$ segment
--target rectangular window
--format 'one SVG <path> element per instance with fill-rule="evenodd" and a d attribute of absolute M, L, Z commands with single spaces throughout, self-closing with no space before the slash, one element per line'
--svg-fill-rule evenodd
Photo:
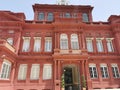
<path fill-rule="evenodd" d="M 115 78 L 119 78 L 120 77 L 119 68 L 118 70 L 118 65 L 116 64 L 111 64 L 112 68 L 113 77 Z"/>
<path fill-rule="evenodd" d="M 41 37 L 34 37 L 34 52 L 40 52 L 41 44 Z"/>
<path fill-rule="evenodd" d="M 93 45 L 92 38 L 86 38 L 86 40 L 87 48 L 88 52 L 93 52 Z"/>
<path fill-rule="evenodd" d="M 28 52 L 29 51 L 30 43 L 30 37 L 23 37 L 23 46 L 22 51 L 24 52 Z"/>
<path fill-rule="evenodd" d="M 89 70 L 91 78 L 97 78 L 98 76 L 96 66 L 95 64 L 89 64 Z"/>
<path fill-rule="evenodd" d="M 26 79 L 27 71 L 27 64 L 21 64 L 19 68 L 18 76 L 18 80 L 25 80 Z"/>
<path fill-rule="evenodd" d="M 103 52 L 103 49 L 102 38 L 98 38 L 96 39 L 97 47 L 98 52 Z"/>
<path fill-rule="evenodd" d="M 72 34 L 71 37 L 71 48 L 74 50 L 78 50 L 79 48 L 78 38 L 77 34 Z"/>
<path fill-rule="evenodd" d="M 101 73 L 103 78 L 108 78 L 109 77 L 108 72 L 107 65 L 106 64 L 102 64 L 100 65 Z"/>
<path fill-rule="evenodd" d="M 43 69 L 43 80 L 52 79 L 52 65 L 50 64 L 44 64 Z"/>
<path fill-rule="evenodd" d="M 4 61 L 2 65 L 0 76 L 0 79 L 5 79 L 5 80 L 10 78 L 11 67 L 11 63 L 9 61 L 5 60 Z"/>
<path fill-rule="evenodd" d="M 112 42 L 113 38 L 106 38 L 107 44 L 108 53 L 109 52 L 114 52 L 114 50 Z"/>
<path fill-rule="evenodd" d="M 8 38 L 7 41 L 10 45 L 13 45 L 13 38 Z"/>
<path fill-rule="evenodd" d="M 45 37 L 45 51 L 47 52 L 51 52 L 52 50 L 52 37 Z"/>
<path fill-rule="evenodd" d="M 31 80 L 38 80 L 39 78 L 40 69 L 40 65 L 38 64 L 32 64 L 31 72 L 30 77 Z"/>
<path fill-rule="evenodd" d="M 38 20 L 39 20 L 43 21 L 45 18 L 45 14 L 42 12 L 41 11 L 38 15 Z"/>

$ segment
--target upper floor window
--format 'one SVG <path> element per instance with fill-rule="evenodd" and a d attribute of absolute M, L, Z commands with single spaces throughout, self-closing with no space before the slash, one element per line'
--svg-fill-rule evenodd
<path fill-rule="evenodd" d="M 112 42 L 113 38 L 106 38 L 107 44 L 108 53 L 109 52 L 114 52 L 113 43 Z"/>
<path fill-rule="evenodd" d="M 19 68 L 18 75 L 18 80 L 25 80 L 26 79 L 27 71 L 27 64 L 21 64 Z"/>
<path fill-rule="evenodd" d="M 71 17 L 70 13 L 65 13 L 64 16 L 66 18 L 70 18 Z"/>
<path fill-rule="evenodd" d="M 88 52 L 93 52 L 93 38 L 86 38 L 86 43 Z"/>
<path fill-rule="evenodd" d="M 54 18 L 53 13 L 48 13 L 47 21 L 48 20 L 49 21 L 53 21 Z"/>
<path fill-rule="evenodd" d="M 11 66 L 11 62 L 7 61 L 9 60 L 4 60 L 2 64 L 0 75 L 0 79 L 5 79 L 3 80 L 8 79 L 10 78 Z"/>
<path fill-rule="evenodd" d="M 14 30 L 9 30 L 8 32 L 9 34 L 13 34 L 14 32 Z"/>
<path fill-rule="evenodd" d="M 43 69 L 43 80 L 52 79 L 52 64 L 44 64 Z"/>
<path fill-rule="evenodd" d="M 89 21 L 88 16 L 88 14 L 87 13 L 83 13 L 82 16 L 83 23 L 84 22 L 88 22 Z"/>
<path fill-rule="evenodd" d="M 116 64 L 111 64 L 112 68 L 113 77 L 115 78 L 119 78 L 120 77 L 119 68 L 118 70 L 118 65 Z"/>
<path fill-rule="evenodd" d="M 51 52 L 52 50 L 52 37 L 45 37 L 45 51 L 47 52 Z"/>
<path fill-rule="evenodd" d="M 75 50 L 79 49 L 78 37 L 77 34 L 72 34 L 71 37 L 71 48 Z"/>
<path fill-rule="evenodd" d="M 24 52 L 28 52 L 29 51 L 30 43 L 30 37 L 23 37 L 23 44 L 22 51 Z"/>
<path fill-rule="evenodd" d="M 38 20 L 42 20 L 41 21 L 45 19 L 45 14 L 42 12 L 41 11 L 38 15 Z"/>
<path fill-rule="evenodd" d="M 34 50 L 35 52 L 39 52 L 41 47 L 41 37 L 34 37 Z"/>
<path fill-rule="evenodd" d="M 96 64 L 89 64 L 89 70 L 91 78 L 97 78 L 98 76 L 96 66 Z"/>
<path fill-rule="evenodd" d="M 102 42 L 103 38 L 96 38 L 96 40 L 97 48 L 98 52 L 103 52 L 103 43 Z"/>
<path fill-rule="evenodd" d="M 10 45 L 13 45 L 13 38 L 8 38 L 7 41 Z"/>
<path fill-rule="evenodd" d="M 30 77 L 31 80 L 38 80 L 39 78 L 40 66 L 39 64 L 32 64 Z"/>
<path fill-rule="evenodd" d="M 100 64 L 101 73 L 103 78 L 108 78 L 109 77 L 108 72 L 107 65 L 105 64 Z"/>
<path fill-rule="evenodd" d="M 61 34 L 60 37 L 60 49 L 68 49 L 68 38 L 66 34 Z"/>

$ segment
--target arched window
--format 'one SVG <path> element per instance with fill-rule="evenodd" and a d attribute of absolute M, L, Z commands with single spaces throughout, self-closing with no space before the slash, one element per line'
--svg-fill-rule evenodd
<path fill-rule="evenodd" d="M 53 21 L 53 13 L 48 13 L 47 21 L 48 20 L 49 21 Z"/>
<path fill-rule="evenodd" d="M 87 13 L 83 13 L 82 16 L 83 23 L 84 22 L 88 22 L 89 21 L 88 16 L 88 14 Z"/>
<path fill-rule="evenodd" d="M 66 34 L 61 34 L 60 37 L 60 49 L 68 49 L 68 38 Z"/>
<path fill-rule="evenodd" d="M 42 12 L 40 12 L 38 16 L 38 20 L 42 20 L 41 21 L 45 19 L 45 14 Z"/>
<path fill-rule="evenodd" d="M 78 37 L 77 34 L 72 34 L 71 37 L 71 48 L 75 50 L 79 49 Z"/>

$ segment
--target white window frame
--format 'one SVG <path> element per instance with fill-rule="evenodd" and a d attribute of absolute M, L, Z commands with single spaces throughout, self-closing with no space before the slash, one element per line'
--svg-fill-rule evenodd
<path fill-rule="evenodd" d="M 23 37 L 23 42 L 22 51 L 24 52 L 28 52 L 30 47 L 30 37 Z"/>
<path fill-rule="evenodd" d="M 38 80 L 39 79 L 40 69 L 40 64 L 32 64 L 30 77 L 30 80 Z"/>
<path fill-rule="evenodd" d="M 28 69 L 27 64 L 20 64 L 18 74 L 18 80 L 26 80 L 27 72 L 27 67 Z"/>
<path fill-rule="evenodd" d="M 52 37 L 45 37 L 45 52 L 51 52 L 52 50 Z"/>
<path fill-rule="evenodd" d="M 80 49 L 79 48 L 78 35 L 76 34 L 71 34 L 71 49 L 76 50 Z"/>
<path fill-rule="evenodd" d="M 88 52 L 93 52 L 93 38 L 86 38 L 86 44 Z"/>
<path fill-rule="evenodd" d="M 89 67 L 90 77 L 94 79 L 97 78 L 98 78 L 98 74 L 96 64 L 91 63 L 90 65 L 89 63 Z M 94 72 L 94 70 L 95 70 L 95 71 Z"/>
<path fill-rule="evenodd" d="M 106 38 L 107 44 L 108 53 L 109 52 L 114 52 L 113 43 L 114 42 L 112 42 L 114 38 Z"/>
<path fill-rule="evenodd" d="M 52 79 L 52 64 L 44 64 L 43 69 L 43 80 L 47 80 Z"/>
<path fill-rule="evenodd" d="M 98 52 L 104 52 L 103 44 L 102 40 L 105 38 L 96 38 L 96 43 Z"/>
<path fill-rule="evenodd" d="M 34 37 L 34 47 L 33 51 L 36 52 L 40 52 L 41 48 L 41 37 Z"/>
<path fill-rule="evenodd" d="M 119 69 L 117 64 L 113 63 L 111 65 L 113 76 L 115 78 L 120 78 L 120 74 Z M 116 69 L 117 69 L 117 70 L 116 71 Z"/>
<path fill-rule="evenodd" d="M 3 80 L 9 80 L 10 78 L 11 68 L 11 64 L 12 66 L 11 62 L 5 59 L 4 60 L 2 64 L 0 75 L 0 79 Z"/>
<path fill-rule="evenodd" d="M 68 50 L 68 38 L 67 34 L 61 34 L 60 37 L 60 49 L 67 50 Z"/>
<path fill-rule="evenodd" d="M 100 64 L 101 74 L 102 74 L 102 78 L 109 78 L 109 76 L 107 64 Z"/>
<path fill-rule="evenodd" d="M 11 45 L 13 45 L 13 38 L 7 38 L 7 42 Z"/>

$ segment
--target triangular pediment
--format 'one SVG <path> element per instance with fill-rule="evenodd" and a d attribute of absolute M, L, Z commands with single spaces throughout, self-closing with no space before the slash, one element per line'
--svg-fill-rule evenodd
<path fill-rule="evenodd" d="M 13 14 L 13 16 L 11 12 L 8 12 L 0 11 L 0 21 L 21 21 L 21 19 L 17 17 Z"/>

